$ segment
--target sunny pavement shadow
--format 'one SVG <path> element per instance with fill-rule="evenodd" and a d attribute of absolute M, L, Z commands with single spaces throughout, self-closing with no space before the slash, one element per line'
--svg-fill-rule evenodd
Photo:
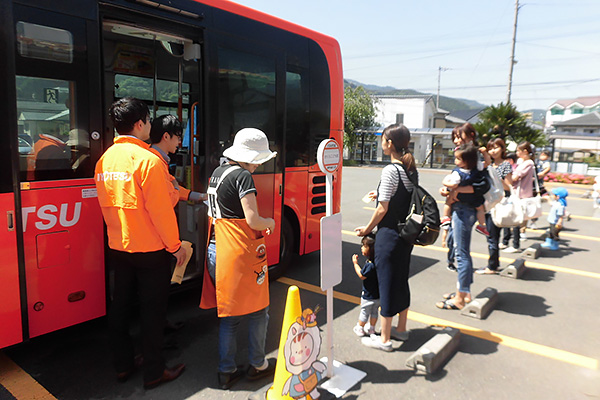
<path fill-rule="evenodd" d="M 531 316 L 532 317 L 543 317 L 553 313 L 549 311 L 551 307 L 545 303 L 545 299 L 540 296 L 514 292 L 500 292 L 497 304 L 495 310 L 514 314 Z"/>

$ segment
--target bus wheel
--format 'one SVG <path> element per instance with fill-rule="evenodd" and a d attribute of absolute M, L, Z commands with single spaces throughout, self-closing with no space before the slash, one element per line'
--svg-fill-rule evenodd
<path fill-rule="evenodd" d="M 277 279 L 283 275 L 289 266 L 293 257 L 295 236 L 293 229 L 287 218 L 283 218 L 282 220 L 279 263 L 270 267 L 269 272 L 269 279 L 272 281 Z"/>

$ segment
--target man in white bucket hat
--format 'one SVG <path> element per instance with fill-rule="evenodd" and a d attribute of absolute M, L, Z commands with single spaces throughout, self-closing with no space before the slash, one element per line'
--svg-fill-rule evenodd
<path fill-rule="evenodd" d="M 249 340 L 248 346 L 249 366 L 246 372 L 246 379 L 255 380 L 274 374 L 275 361 L 265 359 L 265 345 L 268 320 L 269 291 L 267 255 L 263 232 L 269 235 L 276 225 L 272 218 L 264 218 L 259 215 L 256 197 L 257 191 L 251 174 L 262 164 L 275 157 L 276 153 L 269 150 L 267 137 L 260 129 L 246 128 L 237 132 L 232 146 L 222 153 L 229 161 L 215 169 L 210 179 L 207 191 L 209 204 L 210 228 L 210 237 L 200 308 L 216 308 L 220 319 L 218 381 L 221 389 L 228 389 L 244 375 L 243 367 L 235 364 L 237 328 L 242 319 L 248 320 Z"/>

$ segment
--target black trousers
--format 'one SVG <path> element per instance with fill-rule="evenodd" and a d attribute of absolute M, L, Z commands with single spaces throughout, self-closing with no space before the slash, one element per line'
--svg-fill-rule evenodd
<path fill-rule="evenodd" d="M 489 255 L 488 264 L 487 268 L 491 270 L 495 271 L 500 267 L 499 258 L 499 245 L 501 229 L 494 224 L 490 212 L 485 215 L 486 219 L 486 227 L 489 233 L 489 235 L 487 239 Z"/>
<path fill-rule="evenodd" d="M 134 347 L 130 332 L 130 324 L 137 299 L 139 302 L 142 344 L 143 368 L 144 382 L 149 382 L 161 377 L 165 367 L 165 361 L 162 355 L 162 351 L 170 285 L 172 255 L 165 250 L 145 253 L 129 253 L 110 249 L 109 260 L 114 271 L 114 293 L 109 315 L 110 342 L 114 356 L 114 363 L 117 373 L 131 371 L 134 366 Z"/>

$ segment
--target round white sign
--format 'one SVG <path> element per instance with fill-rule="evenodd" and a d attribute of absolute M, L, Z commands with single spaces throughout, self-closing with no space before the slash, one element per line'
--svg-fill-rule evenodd
<path fill-rule="evenodd" d="M 317 155 L 317 160 L 320 170 L 324 173 L 332 173 L 336 171 L 340 163 L 341 157 L 340 147 L 337 142 L 333 139 L 324 139 L 320 144 L 318 148 Z"/>

